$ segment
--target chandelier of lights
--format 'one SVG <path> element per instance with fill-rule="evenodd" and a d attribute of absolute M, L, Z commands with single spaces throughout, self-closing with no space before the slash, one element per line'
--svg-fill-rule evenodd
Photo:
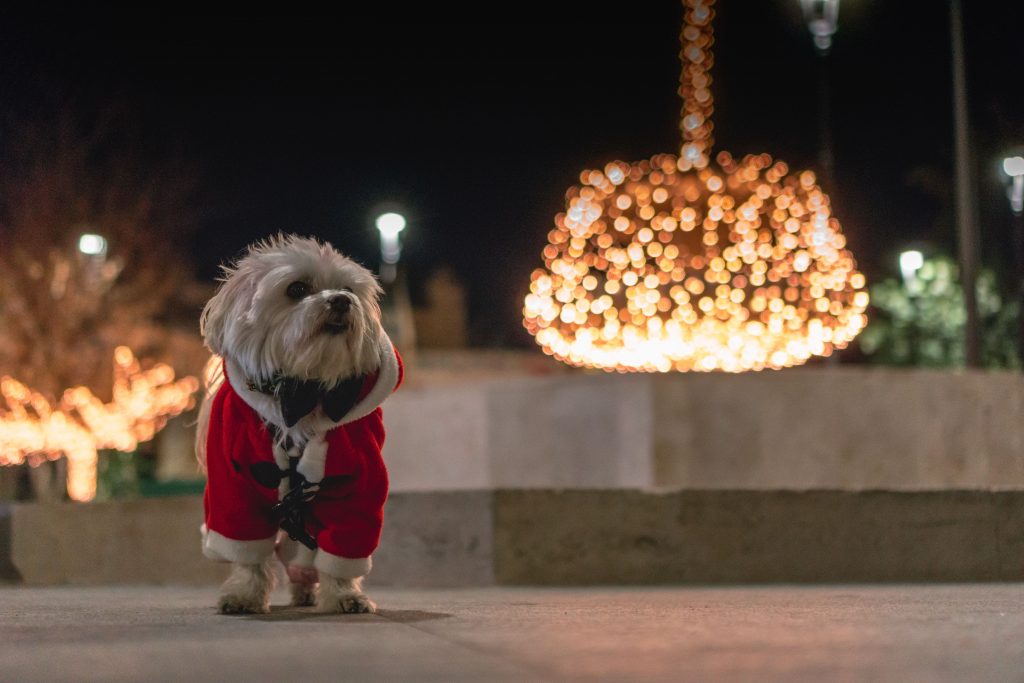
<path fill-rule="evenodd" d="M 680 55 L 683 67 L 680 80 L 682 149 L 680 155 L 662 154 L 633 164 L 615 160 L 600 170 L 584 170 L 579 185 L 568 189 L 566 211 L 557 215 L 542 255 L 545 267 L 534 270 L 524 308 L 524 324 L 545 352 L 570 365 L 621 371 L 743 371 L 794 366 L 843 348 L 865 327 L 868 293 L 825 194 L 810 170 L 791 174 L 787 165 L 764 154 L 736 158 L 719 151 L 715 163 L 710 160 L 713 138 L 711 81 L 713 0 L 683 0 L 685 14 Z"/>

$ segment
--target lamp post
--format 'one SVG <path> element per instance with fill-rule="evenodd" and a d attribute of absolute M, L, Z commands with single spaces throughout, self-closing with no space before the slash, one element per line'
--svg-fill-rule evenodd
<path fill-rule="evenodd" d="M 1004 158 L 1002 166 L 1003 170 L 1010 180 L 1010 184 L 1007 191 L 1007 194 L 1011 204 L 1011 211 L 1017 216 L 1024 214 L 1024 157 L 1018 156 Z"/>
<path fill-rule="evenodd" d="M 968 368 L 981 366 L 981 335 L 976 286 L 978 263 L 979 240 L 975 197 L 971 187 L 971 178 L 966 69 L 961 0 L 950 0 L 950 36 L 951 34 L 954 136 L 954 162 L 958 243 L 958 257 L 966 316 L 964 333 L 965 363 Z"/>
<path fill-rule="evenodd" d="M 86 280 L 86 285 L 98 294 L 106 289 L 112 279 L 110 272 L 107 267 L 108 245 L 106 238 L 101 235 L 89 232 L 85 232 L 79 235 L 77 246 L 78 255 Z"/>
<path fill-rule="evenodd" d="M 397 266 L 401 253 L 400 233 L 405 229 L 407 222 L 403 215 L 395 212 L 388 212 L 379 215 L 374 222 L 380 234 L 381 242 L 381 279 L 386 283 L 393 283 L 397 275 Z"/>
<path fill-rule="evenodd" d="M 415 323 L 411 302 L 405 277 L 399 268 L 401 245 L 400 235 L 407 226 L 407 219 L 400 212 L 388 211 L 378 215 L 374 222 L 380 234 L 381 244 L 381 255 L 380 278 L 385 292 L 381 303 L 382 323 L 386 332 L 401 351 L 407 366 L 414 365 L 416 340 Z"/>
<path fill-rule="evenodd" d="M 1009 199 L 1014 222 L 1013 231 L 1013 240 L 1017 282 L 1018 318 L 1018 336 L 1017 340 L 1018 358 L 1024 368 L 1024 157 L 1020 156 L 1006 157 L 1002 165 L 1003 170 L 1008 179 L 1007 195 Z"/>
<path fill-rule="evenodd" d="M 829 194 L 833 202 L 836 198 L 835 161 L 831 124 L 831 93 L 828 55 L 831 49 L 833 37 L 837 30 L 839 0 L 800 0 L 804 17 L 818 55 L 817 61 L 818 117 L 819 134 L 818 167 L 822 186 Z M 826 365 L 835 366 L 839 364 L 841 357 L 837 354 L 832 354 L 826 360 Z"/>
<path fill-rule="evenodd" d="M 924 258 L 922 252 L 915 250 L 905 250 L 899 254 L 899 265 L 904 285 L 913 310 L 913 316 L 910 327 L 910 360 L 912 365 L 917 365 L 919 360 L 918 345 L 920 341 L 920 313 L 919 294 L 921 290 L 917 275 L 924 263 Z"/>
<path fill-rule="evenodd" d="M 823 186 L 834 200 L 835 196 L 834 157 L 831 129 L 831 98 L 827 54 L 831 51 L 833 37 L 837 30 L 839 0 L 801 0 L 804 17 L 818 54 L 819 142 L 819 167 Z"/>

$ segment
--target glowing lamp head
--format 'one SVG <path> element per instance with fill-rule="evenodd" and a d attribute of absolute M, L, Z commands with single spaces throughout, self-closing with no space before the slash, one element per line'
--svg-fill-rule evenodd
<path fill-rule="evenodd" d="M 1006 175 L 1011 177 L 1024 176 L 1024 157 L 1018 156 L 1005 158 L 1003 161 L 1003 170 Z"/>
<path fill-rule="evenodd" d="M 391 282 L 394 278 L 394 265 L 398 263 L 401 253 L 401 245 L 399 239 L 399 235 L 405 228 L 407 224 L 405 217 L 398 213 L 388 212 L 377 216 L 375 223 L 381 237 L 381 250 L 383 263 L 388 267 L 383 274 L 385 280 Z"/>
<path fill-rule="evenodd" d="M 405 228 L 407 223 L 405 217 L 400 214 L 392 212 L 388 212 L 377 217 L 375 223 L 383 238 L 396 238 Z"/>
<path fill-rule="evenodd" d="M 922 252 L 915 250 L 908 250 L 902 252 L 899 257 L 899 263 L 902 276 L 905 281 L 909 281 L 915 278 L 917 271 L 921 269 L 924 264 L 924 258 Z"/>
<path fill-rule="evenodd" d="M 1024 157 L 1019 156 L 1009 157 L 1004 159 L 1003 164 L 1004 173 L 1010 178 L 1010 184 L 1007 191 L 1013 213 L 1017 215 L 1024 215 Z"/>
<path fill-rule="evenodd" d="M 86 233 L 80 236 L 78 243 L 78 250 L 83 254 L 90 256 L 102 256 L 106 254 L 107 250 L 107 242 L 105 238 L 99 235 Z"/>
<path fill-rule="evenodd" d="M 836 33 L 838 16 L 839 0 L 801 0 L 801 4 L 808 27 L 811 33 L 816 47 L 823 52 L 827 52 L 832 46 L 832 36 Z"/>

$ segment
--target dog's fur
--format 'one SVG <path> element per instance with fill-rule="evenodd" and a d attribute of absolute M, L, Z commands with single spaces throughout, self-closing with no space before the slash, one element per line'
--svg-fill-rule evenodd
<path fill-rule="evenodd" d="M 308 440 L 319 437 L 336 425 L 317 408 L 289 429 L 283 418 L 277 399 L 247 388 L 246 381 L 266 381 L 277 374 L 317 380 L 329 387 L 350 376 L 377 372 L 380 361 L 377 344 L 381 331 L 379 300 L 382 290 L 372 273 L 325 243 L 295 236 L 278 235 L 251 246 L 237 263 L 224 269 L 223 283 L 201 313 L 201 331 L 208 348 L 224 360 L 234 388 L 276 432 L 279 443 L 288 438 L 300 449 Z M 268 611 L 274 575 L 269 565 L 236 565 L 223 587 L 218 606 L 222 613 L 258 613 Z M 342 579 L 321 575 L 319 592 L 311 582 L 292 584 L 292 602 L 296 605 L 314 604 L 323 612 L 374 612 L 375 606 L 361 591 L 362 578 Z M 200 463 L 205 467 L 206 440 L 213 398 L 224 379 L 218 362 L 207 378 L 207 391 L 199 413 L 196 448 Z M 350 299 L 345 328 L 327 328 L 332 322 L 329 300 L 340 295 Z M 298 301 L 288 297 L 285 290 L 295 281 L 310 285 L 312 293 Z"/>

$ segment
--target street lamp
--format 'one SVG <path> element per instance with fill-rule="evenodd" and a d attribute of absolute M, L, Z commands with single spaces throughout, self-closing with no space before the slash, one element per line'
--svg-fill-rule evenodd
<path fill-rule="evenodd" d="M 923 253 L 917 250 L 907 250 L 900 253 L 899 258 L 899 263 L 902 276 L 905 284 L 909 286 L 909 282 L 916 281 L 916 273 L 924 264 Z"/>
<path fill-rule="evenodd" d="M 909 356 L 912 365 L 917 365 L 920 357 L 918 350 L 921 335 L 919 326 L 921 314 L 919 297 L 922 289 L 917 278 L 917 272 L 924 266 L 924 258 L 922 252 L 917 250 L 905 250 L 899 254 L 899 265 L 904 284 L 913 312 L 913 317 L 909 329 L 909 339 L 910 343 Z"/>
<path fill-rule="evenodd" d="M 958 258 L 966 317 L 964 332 L 964 349 L 965 365 L 969 368 L 981 367 L 981 324 L 976 290 L 979 253 L 976 198 L 972 188 L 971 173 L 966 64 L 961 0 L 949 0 L 953 104 L 954 161 L 958 242 Z"/>
<path fill-rule="evenodd" d="M 818 55 L 817 75 L 819 144 L 818 155 L 818 163 L 822 185 L 830 194 L 834 201 L 837 195 L 835 176 L 835 157 L 832 138 L 831 115 L 831 89 L 829 75 L 828 55 L 832 46 L 832 37 L 836 33 L 839 7 L 839 0 L 799 0 Z M 839 361 L 838 355 L 832 355 L 826 360 L 829 365 L 837 365 Z"/>
<path fill-rule="evenodd" d="M 819 136 L 818 163 L 822 185 L 834 200 L 837 195 L 835 177 L 835 157 L 833 147 L 831 119 L 831 111 L 832 103 L 828 61 L 827 57 L 831 49 L 833 37 L 837 30 L 839 0 L 801 0 L 804 17 L 818 54 L 817 78 L 818 102 L 818 118 Z"/>
<path fill-rule="evenodd" d="M 1024 157 L 1018 156 L 1004 158 L 1002 167 L 1004 172 L 1010 179 L 1010 185 L 1007 192 L 1011 205 L 1011 209 L 1015 215 L 1021 215 L 1024 211 Z"/>
<path fill-rule="evenodd" d="M 384 290 L 384 295 L 381 301 L 382 323 L 387 334 L 402 352 L 407 367 L 414 363 L 416 339 L 413 311 L 404 274 L 399 275 L 398 266 L 401 254 L 401 244 L 400 235 L 407 227 L 407 218 L 394 210 L 378 214 L 374 222 L 380 234 L 381 244 L 381 258 L 380 277 Z"/>
<path fill-rule="evenodd" d="M 839 0 L 800 0 L 806 22 L 814 40 L 815 45 L 822 54 L 827 53 L 832 44 L 832 36 L 836 34 L 839 4 Z"/>
<path fill-rule="evenodd" d="M 1009 179 L 1009 184 L 1007 192 L 1014 218 L 1013 242 L 1015 255 L 1017 276 L 1018 322 L 1018 356 L 1024 368 L 1024 157 L 1020 156 L 1006 157 L 1002 165 L 1003 171 Z"/>
<path fill-rule="evenodd" d="M 89 256 L 102 257 L 106 255 L 107 251 L 107 240 L 98 234 L 86 233 L 80 236 L 78 243 L 78 250 L 83 254 Z"/>
<path fill-rule="evenodd" d="M 397 271 L 396 267 L 401 255 L 401 244 L 399 238 L 400 233 L 405 229 L 407 222 L 404 216 L 395 212 L 389 212 L 379 215 L 374 222 L 381 236 L 381 254 L 382 260 L 381 277 L 384 281 L 389 283 L 394 281 Z"/>

